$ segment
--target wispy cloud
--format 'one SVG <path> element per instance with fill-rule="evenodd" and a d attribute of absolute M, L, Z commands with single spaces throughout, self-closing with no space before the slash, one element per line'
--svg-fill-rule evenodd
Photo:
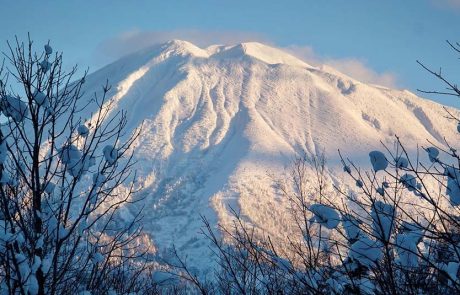
<path fill-rule="evenodd" d="M 123 33 L 113 38 L 106 40 L 99 45 L 94 59 L 108 59 L 112 60 L 150 46 L 166 42 L 174 39 L 178 39 L 188 41 L 198 46 L 203 47 L 215 44 L 233 44 L 250 41 L 255 41 L 265 43 L 270 43 L 268 39 L 263 34 L 252 32 L 230 31 L 209 31 L 189 29 L 182 30 L 160 31 L 143 31 L 135 29 Z"/>
<path fill-rule="evenodd" d="M 135 30 L 127 31 L 115 37 L 102 42 L 98 47 L 95 57 L 100 66 L 123 56 L 153 45 L 163 43 L 173 39 L 177 39 L 189 41 L 200 47 L 205 47 L 215 44 L 235 44 L 243 42 L 252 41 L 264 43 L 272 46 L 276 46 L 269 38 L 259 33 L 251 32 L 229 31 L 207 31 L 191 29 L 187 30 L 155 31 L 147 31 Z M 389 72 L 380 73 L 372 69 L 365 60 L 353 57 L 341 59 L 328 58 L 316 53 L 311 46 L 303 46 L 291 45 L 280 48 L 315 66 L 329 66 L 354 78 L 363 82 L 377 84 L 390 87 L 397 87 L 397 83 L 396 74 Z"/>
<path fill-rule="evenodd" d="M 441 8 L 449 9 L 453 9 L 460 10 L 460 0 L 430 0 L 431 3 L 435 6 Z"/>
<path fill-rule="evenodd" d="M 325 66 L 329 66 L 353 78 L 366 83 L 376 84 L 393 88 L 397 88 L 398 86 L 396 74 L 391 72 L 377 72 L 369 65 L 367 61 L 362 59 L 353 57 L 347 58 L 336 59 L 324 57 L 318 54 L 309 46 L 296 46 L 292 45 L 285 48 L 288 52 L 304 60 L 312 65 L 320 67 Z"/>

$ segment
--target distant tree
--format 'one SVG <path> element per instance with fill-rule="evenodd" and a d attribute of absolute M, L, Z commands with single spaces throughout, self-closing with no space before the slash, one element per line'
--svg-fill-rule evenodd
<path fill-rule="evenodd" d="M 138 240 L 142 237 L 139 221 L 140 213 L 127 223 L 120 224 L 115 216 L 121 207 L 131 201 L 133 194 L 138 190 L 132 170 L 133 164 L 133 144 L 139 133 L 138 129 L 123 142 L 127 119 L 124 111 L 112 114 L 113 102 L 108 96 L 110 88 L 107 84 L 103 86 L 99 95 L 94 94 L 92 101 L 84 101 L 82 88 L 85 83 L 86 74 L 76 79 L 77 67 L 65 72 L 61 53 L 54 53 L 50 45 L 46 44 L 43 51 L 35 52 L 30 37 L 26 45 L 16 39 L 14 44 L 8 43 L 9 51 L 0 70 L 0 109 L 2 114 L 0 130 L 0 289 L 2 294 L 76 294 L 83 292 L 98 294 L 121 294 L 144 290 L 150 282 L 142 281 L 142 273 L 148 270 L 149 265 L 143 258 L 148 249 Z"/>

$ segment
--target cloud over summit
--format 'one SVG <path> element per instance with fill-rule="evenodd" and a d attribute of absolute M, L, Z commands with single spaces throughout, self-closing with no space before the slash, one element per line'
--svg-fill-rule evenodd
<path fill-rule="evenodd" d="M 229 31 L 209 31 L 192 29 L 161 31 L 143 31 L 135 29 L 134 30 L 126 31 L 112 38 L 106 40 L 100 44 L 94 58 L 100 63 L 107 63 L 126 55 L 156 44 L 160 44 L 175 39 L 186 40 L 200 47 L 205 47 L 215 44 L 236 44 L 244 42 L 255 41 L 278 47 L 311 64 L 317 66 L 329 66 L 351 77 L 366 83 L 376 84 L 389 87 L 396 88 L 398 84 L 396 75 L 391 72 L 379 72 L 373 69 L 366 60 L 356 57 L 342 58 L 338 59 L 325 57 L 315 51 L 311 46 L 305 45 L 298 45 L 278 46 L 271 41 L 265 35 L 255 32 Z M 459 2 L 460 0 L 445 0 Z"/>

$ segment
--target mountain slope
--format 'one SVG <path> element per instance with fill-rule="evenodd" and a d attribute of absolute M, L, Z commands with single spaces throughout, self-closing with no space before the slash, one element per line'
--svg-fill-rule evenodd
<path fill-rule="evenodd" d="M 395 133 L 404 140 L 409 148 L 415 148 L 416 143 L 426 144 L 426 140 L 439 144 L 443 144 L 443 136 L 452 143 L 456 138 L 454 123 L 447 120 L 442 106 L 416 96 L 410 92 L 363 84 L 333 70 L 319 69 L 277 49 L 257 43 L 245 43 L 232 46 L 213 46 L 202 50 L 191 43 L 176 40 L 126 57 L 87 77 L 86 93 L 90 94 L 99 91 L 107 77 L 114 87 L 110 94 L 117 103 L 114 111 L 124 109 L 128 111 L 128 129 L 134 129 L 144 122 L 141 135 L 136 145 L 139 180 L 144 186 L 145 228 L 162 250 L 175 243 L 179 249 L 196 257 L 208 246 L 198 234 L 201 225 L 200 214 L 206 216 L 212 224 L 229 222 L 229 208 L 240 210 L 249 222 L 271 233 L 286 233 L 290 227 L 286 201 L 279 198 L 274 191 L 270 174 L 278 175 L 289 166 L 296 154 L 305 150 L 311 154 L 318 154 L 324 150 L 329 160 L 329 171 L 334 182 L 340 177 L 337 148 L 350 157 L 367 159 L 368 150 L 382 147 L 380 142 L 392 146 Z"/>

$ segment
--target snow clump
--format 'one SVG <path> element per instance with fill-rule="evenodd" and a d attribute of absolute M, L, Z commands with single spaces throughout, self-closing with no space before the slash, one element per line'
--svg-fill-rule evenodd
<path fill-rule="evenodd" d="M 46 55 L 51 55 L 53 51 L 52 47 L 48 44 L 47 43 L 44 47 Z"/>
<path fill-rule="evenodd" d="M 310 221 L 319 223 L 329 229 L 331 229 L 336 228 L 340 221 L 339 215 L 336 210 L 326 205 L 320 204 L 314 204 L 310 206 L 310 210 L 314 215 L 314 216 Z"/>
<path fill-rule="evenodd" d="M 381 259 L 383 254 L 381 248 L 381 244 L 377 241 L 373 240 L 366 236 L 361 236 L 356 242 L 351 245 L 349 253 L 349 257 L 357 261 L 363 265 L 369 267 L 373 265 L 379 260 Z"/>
<path fill-rule="evenodd" d="M 432 162 L 436 162 L 438 159 L 439 154 L 439 150 L 435 147 L 429 147 L 427 148 L 426 149 L 427 154 L 428 152 L 429 160 Z"/>
<path fill-rule="evenodd" d="M 1 102 L 1 107 L 4 113 L 7 117 L 11 118 L 16 122 L 18 123 L 23 121 L 24 119 L 28 114 L 28 108 L 27 104 L 20 99 L 20 98 L 9 95 L 5 95 L 7 96 L 4 96 Z"/>
<path fill-rule="evenodd" d="M 110 145 L 108 145 L 104 147 L 103 152 L 105 160 L 111 165 L 113 165 L 116 161 L 118 157 L 118 150 L 114 147 Z"/>
<path fill-rule="evenodd" d="M 78 126 L 77 131 L 79 135 L 83 137 L 87 137 L 89 133 L 89 130 L 87 126 L 86 128 L 86 126 L 82 124 L 83 125 Z"/>
<path fill-rule="evenodd" d="M 372 222 L 372 227 L 374 236 L 381 240 L 388 241 L 390 237 L 392 230 L 394 226 L 394 220 L 395 210 L 393 206 L 385 203 L 381 201 L 377 201 L 373 204 L 371 212 Z"/>
<path fill-rule="evenodd" d="M 370 160 L 372 165 L 375 172 L 377 172 L 381 170 L 385 170 L 387 168 L 388 164 L 388 162 L 385 156 L 382 152 L 378 151 L 373 151 L 369 153 Z"/>

